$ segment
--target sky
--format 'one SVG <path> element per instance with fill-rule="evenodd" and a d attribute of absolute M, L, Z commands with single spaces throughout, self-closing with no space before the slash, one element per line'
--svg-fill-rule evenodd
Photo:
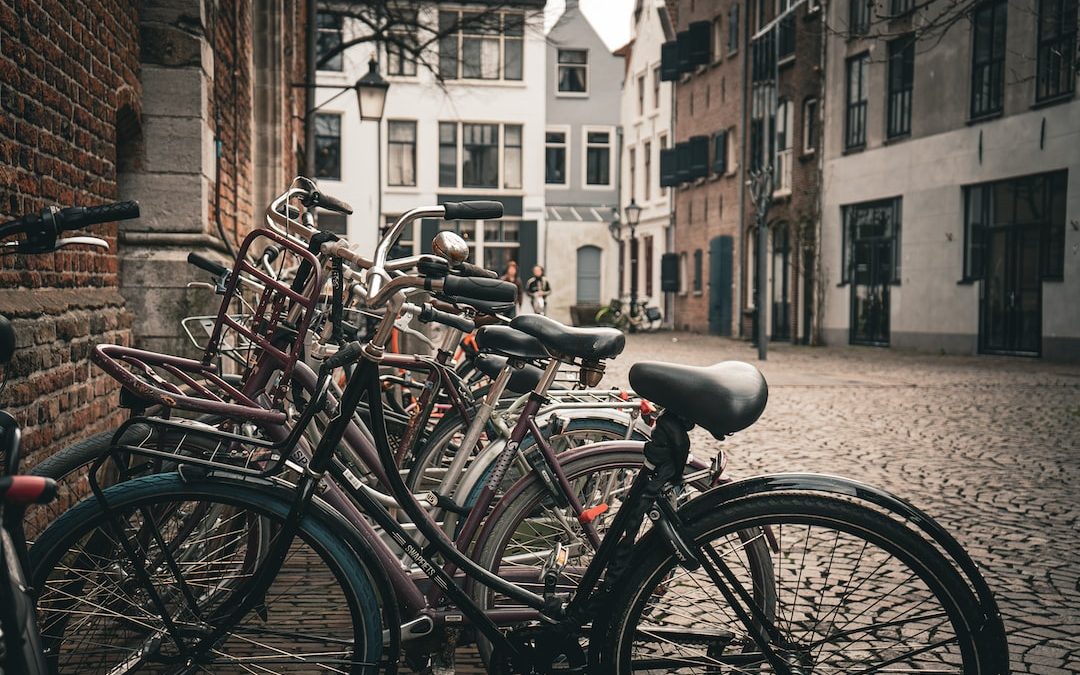
<path fill-rule="evenodd" d="M 634 0 L 578 0 L 582 11 L 599 34 L 609 49 L 614 50 L 624 45 L 630 37 L 630 21 Z M 565 0 L 548 0 L 545 10 L 545 29 L 549 29 L 561 15 L 565 6 Z"/>

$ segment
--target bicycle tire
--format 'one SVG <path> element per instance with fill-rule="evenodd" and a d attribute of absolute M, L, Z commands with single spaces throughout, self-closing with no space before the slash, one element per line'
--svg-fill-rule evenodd
<path fill-rule="evenodd" d="M 383 577 L 336 531 L 340 524 L 316 502 L 301 521 L 294 546 L 301 541 L 317 558 L 318 571 L 327 570 L 331 588 L 314 603 L 296 603 L 285 608 L 285 615 L 265 605 L 290 590 L 290 586 L 276 594 L 276 586 L 264 595 L 261 605 L 227 633 L 229 638 L 214 651 L 259 643 L 241 634 L 240 627 L 254 635 L 272 635 L 279 643 L 284 631 L 248 626 L 273 617 L 295 622 L 316 637 L 299 637 L 304 644 L 323 640 L 338 650 L 352 650 L 351 655 L 322 651 L 301 655 L 305 660 L 296 662 L 300 672 L 308 672 L 321 661 L 347 667 L 351 673 L 373 674 L 382 671 L 383 623 L 379 585 Z M 105 509 L 96 498 L 86 499 L 65 513 L 44 532 L 30 550 L 32 577 L 39 596 L 43 642 L 51 653 L 54 673 L 69 664 L 73 672 L 97 672 L 83 664 L 62 663 L 65 639 L 54 627 L 67 625 L 68 615 L 77 615 L 66 604 L 84 599 L 90 608 L 128 601 L 129 611 L 143 609 L 146 603 L 120 599 L 125 586 L 111 583 L 99 605 L 92 603 L 92 594 L 80 593 L 75 598 L 61 586 L 65 582 L 63 561 L 73 554 L 80 566 L 93 564 L 93 556 L 80 544 L 107 528 Z M 107 489 L 104 493 L 110 508 L 117 513 L 168 513 L 170 503 L 217 504 L 247 513 L 257 522 L 281 522 L 289 512 L 289 491 L 219 480 L 184 480 L 176 473 L 138 477 Z M 245 581 L 219 580 L 205 572 L 191 584 L 197 589 L 222 584 L 239 593 Z M 115 612 L 129 631 L 133 622 L 146 624 L 152 621 L 145 612 L 131 618 Z M 91 582 L 82 566 L 72 578 L 79 587 Z M 304 574 L 304 590 L 309 593 L 321 577 Z M 215 603 L 227 604 L 223 598 L 199 589 L 200 597 L 215 597 Z M 278 659 L 298 659 L 297 654 L 282 655 L 277 647 L 271 649 Z M 171 554 L 178 556 L 183 543 L 168 542 Z M 86 659 L 93 650 L 75 650 L 75 657 Z M 92 635 L 101 641 L 120 631 Z M 207 604 L 200 612 L 225 611 Z M 283 569 L 276 582 L 285 574 L 296 574 L 295 570 Z M 250 657 L 264 668 L 268 660 Z M 147 638 L 144 647 L 154 644 L 154 638 Z M 151 558 L 149 549 L 142 552 L 145 558 Z M 307 562 L 307 556 L 299 558 L 298 564 Z M 183 514 L 182 510 L 173 508 L 171 512 Z M 289 561 L 299 554 L 290 553 Z M 217 538 L 213 546 L 220 548 Z"/>
<path fill-rule="evenodd" d="M 498 573 L 506 557 L 506 549 L 511 539 L 522 531 L 525 520 L 539 505 L 550 499 L 548 490 L 535 475 L 530 475 L 510 491 L 505 497 L 509 502 L 500 514 L 498 521 L 483 529 L 475 542 L 474 559 L 488 570 Z M 584 478 L 592 478 L 612 469 L 629 471 L 628 478 L 643 466 L 644 456 L 641 452 L 615 449 L 605 452 L 578 456 L 562 466 L 570 483 Z M 754 557 L 752 561 L 758 574 L 755 578 L 755 592 L 759 594 L 757 599 L 767 610 L 774 605 L 775 599 L 770 594 L 773 586 L 771 578 L 771 555 L 765 541 L 755 537 L 751 544 Z M 479 606 L 488 608 L 494 599 L 491 590 L 473 581 L 468 589 Z M 478 645 L 485 663 L 490 656 L 490 645 L 481 638 Z M 707 478 L 690 484 L 693 490 L 705 491 L 710 487 Z M 612 518 L 614 509 L 602 514 L 602 519 L 592 521 L 598 523 Z"/>
<path fill-rule="evenodd" d="M 694 546 L 704 543 L 742 531 L 770 526 L 778 536 L 777 570 L 777 624 L 792 643 L 783 656 L 798 673 L 803 666 L 816 671 L 822 658 L 856 659 L 865 654 L 884 654 L 881 668 L 928 654 L 954 664 L 959 655 L 958 672 L 977 675 L 991 672 L 972 635 L 972 627 L 979 625 L 978 601 L 946 558 L 920 535 L 878 511 L 855 503 L 818 494 L 755 494 L 703 512 L 693 521 L 684 523 L 683 537 Z M 666 672 L 715 672 L 732 668 L 724 660 L 746 663 L 750 631 L 737 621 L 710 629 L 710 621 L 731 610 L 704 588 L 692 590 L 704 612 L 696 615 L 669 595 L 678 592 L 673 574 L 685 579 L 704 574 L 679 569 L 670 545 L 654 536 L 640 541 L 625 578 L 620 579 L 610 604 L 610 620 L 591 643 L 594 673 L 629 673 L 639 666 L 663 669 L 668 661 L 682 665 L 680 670 L 668 664 Z M 923 603 L 927 597 L 940 601 L 960 654 L 932 654 L 933 650 L 900 655 L 879 647 L 861 647 L 858 635 L 874 629 L 905 634 L 905 641 L 931 630 L 919 624 L 904 633 L 905 623 L 928 622 L 940 616 L 918 612 L 901 621 L 912 608 L 888 615 L 884 599 Z M 847 585 L 836 584 L 832 576 L 839 546 L 849 544 L 859 555 L 854 562 L 845 547 L 836 563 L 840 572 L 859 566 L 870 545 L 909 568 L 908 577 L 879 565 L 854 585 L 855 571 L 850 574 Z M 813 609 L 823 612 L 829 623 L 825 631 L 844 643 L 830 652 L 827 643 L 804 642 L 823 621 Z M 847 613 L 858 608 L 892 618 L 892 625 L 885 618 L 866 629 Z M 676 605 L 680 614 L 670 614 L 693 631 L 678 625 L 678 632 L 656 625 Z M 814 526 L 827 531 L 821 539 L 832 546 L 810 546 Z M 796 578 L 789 611 L 784 582 Z M 862 672 L 865 665 L 836 665 L 840 672 Z M 732 567 L 739 556 L 725 547 L 723 559 Z M 807 534 L 801 543 L 796 530 L 794 542 L 791 527 L 807 526 Z M 770 666 L 759 661 L 746 667 L 755 673 Z M 807 555 L 815 569 L 804 574 Z M 792 577 L 797 558 L 800 554 L 798 578 Z M 932 631 L 935 638 L 947 632 L 938 626 Z M 882 590 L 881 596 L 869 596 L 875 588 Z M 647 608 L 650 621 L 640 621 Z M 635 639 L 650 646 L 635 647 Z M 741 652 L 727 651 L 742 644 Z M 796 610 L 796 603 L 810 605 Z"/>

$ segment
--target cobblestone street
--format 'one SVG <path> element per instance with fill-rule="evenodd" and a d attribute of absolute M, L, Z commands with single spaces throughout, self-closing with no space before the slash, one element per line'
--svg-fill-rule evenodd
<path fill-rule="evenodd" d="M 1018 358 L 936 356 L 870 348 L 811 348 L 772 344 L 763 371 L 771 387 L 768 407 L 756 425 L 726 441 L 730 471 L 739 476 L 778 471 L 814 471 L 838 474 L 872 483 L 910 500 L 940 521 L 973 554 L 998 597 L 1009 633 L 1014 672 L 1047 673 L 1080 672 L 1080 382 L 1080 367 Z M 658 333 L 629 336 L 626 352 L 610 366 L 604 384 L 623 384 L 633 362 L 650 359 L 704 365 L 732 358 L 757 363 L 755 349 L 746 343 L 699 335 Z M 718 442 L 696 430 L 694 454 L 704 458 Z"/>

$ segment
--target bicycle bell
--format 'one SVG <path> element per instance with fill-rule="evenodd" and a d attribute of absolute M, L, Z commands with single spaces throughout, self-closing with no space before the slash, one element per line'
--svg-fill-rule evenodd
<path fill-rule="evenodd" d="M 448 260 L 453 267 L 465 261 L 469 255 L 469 250 L 467 245 L 463 238 L 457 234 L 451 231 L 441 231 L 432 239 L 432 250 L 434 254 L 442 257 Z"/>

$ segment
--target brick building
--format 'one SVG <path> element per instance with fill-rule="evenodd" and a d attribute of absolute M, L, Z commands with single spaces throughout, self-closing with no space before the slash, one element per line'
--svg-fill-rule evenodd
<path fill-rule="evenodd" d="M 217 304 L 215 298 L 185 285 L 196 276 L 184 261 L 188 252 L 223 253 L 257 221 L 259 204 L 294 175 L 301 142 L 302 96 L 292 96 L 289 84 L 303 79 L 305 7 L 302 0 L 239 0 L 229 3 L 206 3 L 199 0 L 99 0 L 77 3 L 54 0 L 0 0 L 0 220 L 50 205 L 90 205 L 127 198 L 141 201 L 142 219 L 95 227 L 92 233 L 110 241 L 108 253 L 71 249 L 48 256 L 0 258 L 0 312 L 13 319 L 19 338 L 15 360 L 6 370 L 7 388 L 0 403 L 23 423 L 27 465 L 83 436 L 115 426 L 120 419 L 113 381 L 88 363 L 89 350 L 98 342 L 131 343 L 153 349 L 180 351 L 179 318 Z"/>
<path fill-rule="evenodd" d="M 819 226 L 821 114 L 823 22 L 820 3 L 815 0 L 750 0 L 747 6 L 750 47 L 747 69 L 745 102 L 748 125 L 742 157 L 750 172 L 771 163 L 773 186 L 772 203 L 768 215 L 766 279 L 767 304 L 764 319 L 768 339 L 805 343 L 816 342 L 813 332 L 820 322 L 814 317 L 821 303 L 815 302 L 815 285 Z M 757 302 L 758 267 L 756 254 L 757 234 L 753 204 L 746 198 L 744 206 L 742 277 L 743 337 L 751 337 Z"/>
<path fill-rule="evenodd" d="M 743 25 L 739 14 L 743 11 L 740 0 L 720 0 L 713 2 L 678 2 L 676 17 L 677 38 L 663 47 L 662 77 L 675 82 L 674 147 L 661 156 L 661 185 L 672 187 L 675 214 L 674 251 L 679 257 L 679 281 L 673 325 L 677 328 L 731 336 L 737 328 L 740 245 L 740 213 L 742 208 L 744 173 L 739 153 L 743 136 L 743 76 L 746 54 Z"/>

